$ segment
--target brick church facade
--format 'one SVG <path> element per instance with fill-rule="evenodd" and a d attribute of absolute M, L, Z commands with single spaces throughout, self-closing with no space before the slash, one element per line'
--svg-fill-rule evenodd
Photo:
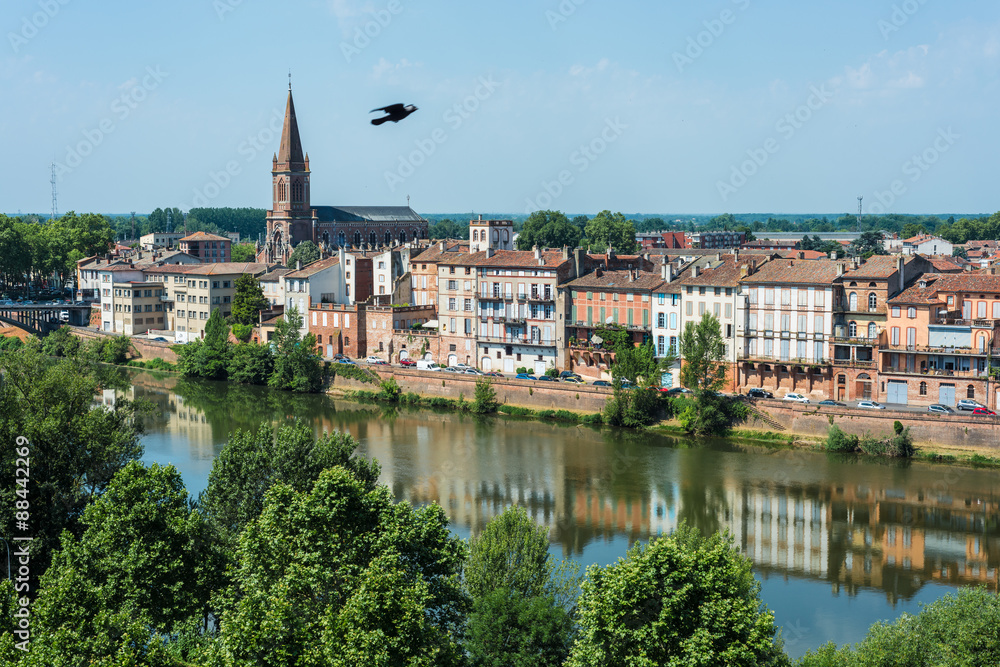
<path fill-rule="evenodd" d="M 272 209 L 268 211 L 266 221 L 266 236 L 258 254 L 258 261 L 285 263 L 295 246 L 309 239 L 327 253 L 342 247 L 350 249 L 369 249 L 389 247 L 427 237 L 428 222 L 408 206 L 311 206 L 311 175 L 308 154 L 303 151 L 296 118 L 291 88 L 290 87 L 279 150 L 272 161 Z"/>

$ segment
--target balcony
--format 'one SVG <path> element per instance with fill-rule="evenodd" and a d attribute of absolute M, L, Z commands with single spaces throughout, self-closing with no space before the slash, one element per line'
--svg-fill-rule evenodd
<path fill-rule="evenodd" d="M 837 367 L 847 367 L 871 369 L 875 369 L 877 366 L 876 360 L 843 359 L 834 358 L 831 363 Z"/>
<path fill-rule="evenodd" d="M 857 345 L 864 346 L 877 346 L 879 343 L 879 338 L 872 338 L 856 336 L 832 336 L 831 341 L 835 344 Z"/>
<path fill-rule="evenodd" d="M 528 297 L 528 301 L 545 302 L 553 302 L 554 298 L 551 293 L 547 294 L 539 292 L 532 292 Z"/>
<path fill-rule="evenodd" d="M 481 336 L 478 338 L 479 342 L 523 345 L 534 346 L 551 347 L 555 346 L 555 339 L 551 338 L 515 336 L 509 334 L 504 336 L 499 337 Z"/>
<path fill-rule="evenodd" d="M 919 370 L 915 368 L 909 369 L 902 367 L 887 367 L 882 370 L 881 375 L 893 374 L 897 375 L 926 376 L 944 377 L 986 379 L 987 373 L 974 370 L 959 370 L 927 369 Z"/>
<path fill-rule="evenodd" d="M 831 364 L 831 360 L 824 358 L 818 359 L 798 358 L 782 359 L 766 356 L 762 354 L 754 354 L 742 352 L 737 355 L 737 361 L 741 362 L 756 363 L 760 363 L 772 365 L 797 366 L 825 366 Z"/>
<path fill-rule="evenodd" d="M 883 352 L 920 353 L 949 356 L 953 355 L 982 356 L 1000 357 L 1000 348 L 982 349 L 967 347 L 947 347 L 923 345 L 888 345 L 880 347 Z"/>
<path fill-rule="evenodd" d="M 1000 320 L 988 319 L 963 319 L 946 317 L 938 317 L 934 322 L 934 326 L 952 326 L 969 328 L 988 329 L 990 330 L 1000 328 Z"/>
<path fill-rule="evenodd" d="M 159 297 L 160 302 L 166 302 L 173 303 L 175 298 L 171 296 L 166 294 L 164 294 Z"/>

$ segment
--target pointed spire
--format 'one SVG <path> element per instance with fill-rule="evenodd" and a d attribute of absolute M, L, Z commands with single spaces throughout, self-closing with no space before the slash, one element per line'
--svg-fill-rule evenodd
<path fill-rule="evenodd" d="M 305 171 L 305 166 L 302 148 L 298 129 L 291 89 L 289 89 L 280 147 L 277 156 L 279 170 L 298 171 Z"/>

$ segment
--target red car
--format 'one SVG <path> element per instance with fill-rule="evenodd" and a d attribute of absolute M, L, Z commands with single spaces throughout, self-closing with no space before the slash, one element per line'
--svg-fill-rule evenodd
<path fill-rule="evenodd" d="M 401 366 L 405 367 L 409 367 L 416 366 L 416 362 L 410 359 L 404 359 L 399 362 Z"/>
<path fill-rule="evenodd" d="M 972 410 L 972 415 L 979 415 L 996 416 L 996 412 L 984 407 L 977 407 Z"/>

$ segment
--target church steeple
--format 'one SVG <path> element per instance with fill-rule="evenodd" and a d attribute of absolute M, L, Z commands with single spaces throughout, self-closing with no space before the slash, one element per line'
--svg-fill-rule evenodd
<path fill-rule="evenodd" d="M 306 171 L 307 169 L 304 158 L 295 112 L 291 88 L 289 89 L 280 146 L 277 156 L 277 167 L 274 171 Z"/>

